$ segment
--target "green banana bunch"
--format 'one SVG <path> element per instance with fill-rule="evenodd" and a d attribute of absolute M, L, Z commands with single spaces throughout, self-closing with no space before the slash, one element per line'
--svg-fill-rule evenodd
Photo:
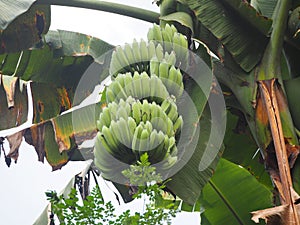
<path fill-rule="evenodd" d="M 167 25 L 163 28 L 155 24 L 149 31 L 148 36 L 149 42 L 142 41 L 138 43 L 135 39 L 132 44 L 127 44 L 123 47 L 116 47 L 112 55 L 109 71 L 112 77 L 112 82 L 106 89 L 106 95 L 107 107 L 103 109 L 97 122 L 97 126 L 98 132 L 94 149 L 95 155 L 95 164 L 101 171 L 103 176 L 108 179 L 120 178 L 122 169 L 124 170 L 127 166 L 134 164 L 139 160 L 141 155 L 147 152 L 149 160 L 152 164 L 160 163 L 160 170 L 168 170 L 177 162 L 178 150 L 176 144 L 176 139 L 180 133 L 182 128 L 183 122 L 182 116 L 178 114 L 177 106 L 175 102 L 182 94 L 184 89 L 183 76 L 180 69 L 182 65 L 187 63 L 188 57 L 188 45 L 185 36 L 179 34 L 174 26 Z"/>
<path fill-rule="evenodd" d="M 113 52 L 109 71 L 113 78 L 117 76 L 120 73 L 132 72 L 130 73 L 139 72 L 145 72 L 149 71 L 149 62 L 152 58 L 156 56 L 156 54 L 163 55 L 163 50 L 161 46 L 156 46 L 154 42 L 151 41 L 147 43 L 142 39 L 139 43 L 135 39 L 131 45 L 126 43 L 124 47 L 118 46 L 116 48 Z"/>
<path fill-rule="evenodd" d="M 119 102 L 112 102 L 108 104 L 106 108 L 104 108 L 97 122 L 97 130 L 102 131 L 103 127 L 110 127 L 112 121 L 117 121 L 122 118 L 126 120 L 130 117 L 134 119 L 135 123 L 138 124 L 142 122 L 146 123 L 147 121 L 151 122 L 151 126 L 158 131 L 161 131 L 165 133 L 169 136 L 174 136 L 181 128 L 183 123 L 182 116 L 178 115 L 177 107 L 174 101 L 170 98 L 165 99 L 160 105 L 155 102 L 149 102 L 145 99 L 141 101 L 135 99 L 131 97 L 128 97 L 125 102 L 122 98 Z"/>
<path fill-rule="evenodd" d="M 114 102 L 109 103 L 100 115 L 97 125 L 98 132 L 95 145 L 95 163 L 102 172 L 105 178 L 109 179 L 116 175 L 112 172 L 117 161 L 119 161 L 129 165 L 137 161 L 143 153 L 147 152 L 151 163 L 157 163 L 166 160 L 163 165 L 166 168 L 175 164 L 178 152 L 176 147 L 175 134 L 181 129 L 182 117 L 178 115 L 176 105 L 170 100 L 166 99 L 161 106 L 154 102 L 150 103 L 146 100 L 140 101 L 128 96 L 125 102 L 122 98 L 118 103 Z M 175 128 L 173 121 L 178 124 Z"/>
<path fill-rule="evenodd" d="M 176 55 L 172 52 L 170 55 L 166 55 L 162 60 L 158 60 L 155 56 L 150 62 L 150 74 L 154 74 L 158 76 L 162 81 L 169 93 L 177 98 L 178 98 L 182 95 L 184 88 L 183 81 L 183 77 L 181 72 L 180 69 L 176 69 L 175 64 L 173 57 Z"/>
<path fill-rule="evenodd" d="M 154 41 L 163 46 L 164 51 L 170 53 L 174 50 L 176 57 L 178 65 L 177 66 L 181 67 L 187 64 L 188 60 L 188 44 L 187 40 L 185 36 L 177 32 L 177 30 L 174 25 L 172 25 L 166 24 L 164 28 L 163 28 L 158 25 L 154 24 L 152 28 L 149 31 L 147 35 L 149 41 Z"/>
<path fill-rule="evenodd" d="M 118 102 L 121 99 L 126 99 L 130 96 L 137 99 L 146 99 L 151 102 L 153 101 L 159 103 L 160 103 L 169 96 L 169 93 L 161 79 L 154 75 L 150 77 L 145 71 L 140 74 L 138 72 L 134 72 L 133 77 L 131 73 L 119 74 L 111 85 L 107 87 L 106 94 L 106 98 L 107 104 L 114 101 Z"/>

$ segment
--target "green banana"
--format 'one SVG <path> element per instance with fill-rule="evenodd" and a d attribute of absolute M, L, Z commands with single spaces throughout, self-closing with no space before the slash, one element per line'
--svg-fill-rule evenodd
<path fill-rule="evenodd" d="M 171 51 L 170 55 L 168 52 L 166 52 L 164 57 L 167 63 L 171 65 L 176 65 L 176 55 L 174 51 Z"/>
<path fill-rule="evenodd" d="M 132 77 L 130 73 L 124 74 L 119 74 L 113 83 L 107 88 L 107 92 L 109 96 L 107 94 L 107 99 L 106 99 L 108 103 L 115 101 L 117 102 L 121 100 L 121 99 L 125 99 L 131 96 L 136 99 L 147 99 L 150 101 L 155 101 L 159 103 L 165 98 L 169 97 L 169 93 L 161 80 L 154 75 L 150 77 L 148 75 L 146 72 L 141 73 L 135 72 Z"/>
<path fill-rule="evenodd" d="M 115 51 L 115 55 L 114 56 L 116 57 L 120 64 L 121 68 L 119 71 L 119 72 L 122 71 L 122 72 L 127 71 L 130 69 L 130 64 L 126 55 L 122 47 L 121 46 L 117 46 Z"/>
<path fill-rule="evenodd" d="M 118 146 L 118 144 L 113 137 L 111 133 L 109 128 L 105 126 L 102 129 L 101 133 L 102 133 L 107 143 L 107 144 L 111 150 L 111 151 L 116 152 L 117 152 Z"/>
<path fill-rule="evenodd" d="M 171 123 L 173 122 L 169 119 L 165 121 L 167 124 L 166 132 L 165 133 L 170 137 L 174 135 L 173 123 Z"/>
<path fill-rule="evenodd" d="M 156 57 L 156 47 L 154 42 L 153 41 L 149 41 L 148 44 L 148 60 L 150 60 L 154 57 Z"/>
<path fill-rule="evenodd" d="M 149 131 L 148 133 L 147 129 L 143 129 L 141 133 L 141 135 L 139 141 L 139 150 L 141 156 L 145 151 L 149 150 L 148 149 L 148 145 Z"/>
<path fill-rule="evenodd" d="M 142 123 L 144 122 L 141 122 L 136 128 L 134 133 L 133 135 L 132 146 L 132 150 L 138 157 L 139 155 L 139 143 L 140 135 L 142 131 L 143 127 L 142 129 Z"/>
<path fill-rule="evenodd" d="M 152 30 L 151 33 L 153 34 L 149 35 L 148 36 L 148 40 L 152 40 L 156 41 L 160 43 L 163 43 L 163 38 L 161 30 L 161 27 L 159 25 L 155 24 L 154 24 L 152 28 L 149 30 L 148 35 L 151 29 Z"/>
<path fill-rule="evenodd" d="M 111 122 L 110 131 L 111 133 L 115 142 L 118 143 L 118 150 L 117 148 L 116 153 L 118 153 L 124 156 L 128 154 L 129 155 L 131 154 L 131 150 L 126 147 L 126 142 L 121 132 L 123 132 L 122 131 L 119 126 L 119 121 L 116 122 L 114 121 Z M 120 160 L 124 161 L 121 159 L 120 159 Z"/>
<path fill-rule="evenodd" d="M 159 74 L 159 67 L 160 63 L 157 57 L 156 56 L 154 57 L 150 60 L 150 72 L 151 76 L 154 75 L 158 76 Z"/>
<path fill-rule="evenodd" d="M 156 48 L 156 56 L 159 62 L 160 61 L 164 58 L 164 52 L 163 48 L 159 43 Z"/>
<path fill-rule="evenodd" d="M 163 44 L 165 51 L 169 52 L 172 51 L 172 40 L 173 34 L 172 30 L 169 25 L 168 23 L 162 31 L 163 43 Z"/>
<path fill-rule="evenodd" d="M 125 107 L 119 107 L 117 111 L 117 118 L 120 118 L 118 119 L 122 118 L 127 119 L 128 117 L 127 111 L 126 111 Z"/>
<path fill-rule="evenodd" d="M 177 107 L 175 103 L 171 103 L 169 109 L 171 110 L 168 110 L 167 114 L 170 119 L 171 119 L 172 123 L 174 123 L 178 117 Z"/>
<path fill-rule="evenodd" d="M 137 126 L 136 122 L 135 121 L 132 117 L 129 117 L 127 121 L 128 126 L 129 130 L 130 139 L 132 140 L 133 138 L 134 132 Z"/>
<path fill-rule="evenodd" d="M 141 55 L 141 61 L 143 66 L 143 70 L 146 71 L 148 71 L 149 58 L 149 55 L 147 43 L 142 39 L 141 40 L 139 44 L 139 47 Z"/>
<path fill-rule="evenodd" d="M 120 118 L 120 120 L 118 122 L 119 128 L 122 133 L 122 137 L 123 143 L 126 147 L 126 148 L 131 149 L 132 136 L 130 131 L 128 123 L 125 121 L 129 119 L 128 117 L 126 120 L 124 118 Z"/>
<path fill-rule="evenodd" d="M 132 49 L 135 61 L 135 64 L 137 64 L 139 69 L 143 70 L 141 69 L 143 69 L 142 58 L 141 60 L 140 46 L 136 39 L 134 39 L 132 45 Z"/>
<path fill-rule="evenodd" d="M 137 124 L 139 124 L 141 120 L 142 113 L 141 112 L 141 108 L 139 104 L 138 103 L 134 103 L 132 106 L 132 116 L 136 123 Z"/>
<path fill-rule="evenodd" d="M 173 126 L 173 128 L 176 133 L 179 132 L 180 132 L 181 129 L 183 125 L 183 120 L 182 116 L 179 116 Z"/>
<path fill-rule="evenodd" d="M 135 59 L 132 51 L 132 46 L 131 48 L 130 44 L 126 43 L 124 47 L 124 51 L 128 61 L 130 65 L 131 65 L 135 63 Z M 135 70 L 131 71 L 129 72 L 135 72 L 133 71 Z"/>
<path fill-rule="evenodd" d="M 109 72 L 112 76 L 113 75 L 120 73 L 118 72 L 122 70 L 122 66 L 118 59 L 116 55 L 117 55 L 116 51 L 113 51 L 112 56 L 111 64 L 110 65 Z"/>

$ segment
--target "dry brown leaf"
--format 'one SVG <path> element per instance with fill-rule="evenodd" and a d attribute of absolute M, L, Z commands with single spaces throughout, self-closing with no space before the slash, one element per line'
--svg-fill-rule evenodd
<path fill-rule="evenodd" d="M 265 209 L 252 212 L 252 218 L 251 218 L 255 223 L 259 223 L 259 219 L 264 219 L 267 225 L 286 225 L 293 224 L 293 210 L 291 206 L 287 204 L 285 205 L 278 206 L 271 208 Z M 294 204 L 294 206 L 296 209 L 298 216 L 299 218 L 300 216 L 300 205 L 299 203 L 300 197 L 296 191 L 292 188 L 291 189 L 291 193 Z"/>
<path fill-rule="evenodd" d="M 13 134 L 6 137 L 7 141 L 8 140 L 10 148 L 10 150 L 7 156 L 8 157 L 12 158 L 16 163 L 19 155 L 19 148 L 21 144 L 23 135 L 23 131 L 19 131 L 19 132 Z"/>
<path fill-rule="evenodd" d="M 279 206 L 262 210 L 251 212 L 253 216 L 252 217 L 251 219 L 256 223 L 259 223 L 259 219 L 264 219 L 266 223 L 266 224 L 270 225 L 271 224 L 275 224 L 274 221 L 275 219 L 277 223 L 277 225 L 281 225 L 282 224 L 280 220 L 284 215 L 286 211 L 289 207 L 289 205 L 282 205 L 280 206 Z"/>

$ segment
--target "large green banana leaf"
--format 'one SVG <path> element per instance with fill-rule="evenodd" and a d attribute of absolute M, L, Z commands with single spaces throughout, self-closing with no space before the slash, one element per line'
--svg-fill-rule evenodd
<path fill-rule="evenodd" d="M 245 225 L 256 224 L 251 219 L 251 212 L 260 209 L 272 207 L 272 192 L 263 185 L 258 182 L 247 170 L 238 165 L 232 163 L 224 159 L 221 159 L 212 178 L 203 189 L 199 201 L 200 201 L 204 211 L 201 215 L 201 225 L 218 225 L 222 224 L 239 225 Z"/>
<path fill-rule="evenodd" d="M 20 50 L 27 49 L 31 47 L 42 39 L 41 35 L 46 33 L 48 31 L 50 24 L 50 6 L 44 6 L 33 4 L 36 1 L 32 0 L 17 0 L 15 1 L 1 1 L 0 6 L 0 54 L 7 52 L 16 52 Z"/>
<path fill-rule="evenodd" d="M 196 143 L 195 150 L 193 154 L 182 169 L 175 174 L 167 184 L 168 188 L 185 202 L 190 205 L 194 205 L 200 195 L 201 190 L 214 172 L 216 166 L 221 154 L 219 145 L 217 150 L 218 154 L 213 156 L 213 153 L 215 146 L 209 146 L 208 141 L 211 133 L 211 129 L 212 125 L 210 116 L 210 112 L 207 107 L 201 116 L 199 124 L 200 129 L 198 142 Z M 203 170 L 199 170 L 204 153 L 208 148 L 211 153 L 211 158 L 214 160 Z M 193 149 L 186 149 L 187 151 Z M 185 160 L 184 158 L 181 160 Z"/>
<path fill-rule="evenodd" d="M 260 60 L 262 56 L 267 43 L 267 36 L 271 27 L 271 20 L 269 20 L 260 15 L 255 9 L 250 6 L 247 2 L 238 0 L 230 1 L 206 0 L 201 1 L 191 0 L 185 0 L 184 2 L 193 10 L 199 22 L 205 26 L 226 48 L 230 53 L 234 59 L 244 70 L 248 72 L 254 68 Z"/>
<path fill-rule="evenodd" d="M 186 146 L 182 147 L 185 151 L 190 152 L 194 150 L 193 154 L 187 159 L 185 155 L 180 159 L 186 163 L 183 168 L 175 174 L 167 184 L 167 187 L 170 189 L 188 204 L 193 205 L 199 197 L 201 189 L 212 175 L 222 151 L 222 141 L 225 130 L 226 120 L 224 99 L 221 91 L 208 66 L 202 61 L 202 70 L 196 71 L 199 74 L 196 80 L 199 79 L 199 83 L 206 84 L 201 88 L 191 82 L 187 82 L 185 87 L 196 108 L 198 116 L 196 118 L 190 106 L 186 102 L 188 101 L 180 101 L 178 109 L 183 118 L 184 123 L 187 124 L 190 129 L 196 129 L 196 133 L 192 137 L 188 136 L 183 136 Z M 210 84 L 212 84 L 212 88 L 210 91 Z M 199 61 L 196 65 L 201 65 Z"/>

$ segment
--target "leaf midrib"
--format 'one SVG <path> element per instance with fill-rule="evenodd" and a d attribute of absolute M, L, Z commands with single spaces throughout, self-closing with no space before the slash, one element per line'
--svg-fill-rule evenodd
<path fill-rule="evenodd" d="M 213 189 L 223 202 L 227 207 L 228 209 L 232 214 L 239 224 L 244 225 L 243 221 L 242 220 L 238 215 L 238 214 L 231 205 L 230 203 L 217 187 L 211 179 L 209 182 L 209 183 Z"/>

